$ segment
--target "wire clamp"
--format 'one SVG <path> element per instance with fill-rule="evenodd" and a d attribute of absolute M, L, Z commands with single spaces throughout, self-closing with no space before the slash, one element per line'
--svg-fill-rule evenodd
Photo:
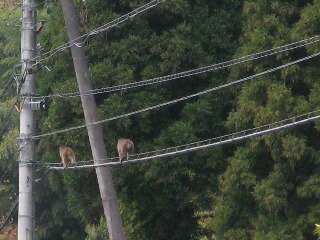
<path fill-rule="evenodd" d="M 34 74 L 38 72 L 42 69 L 42 64 L 38 62 L 33 63 L 30 67 L 29 66 L 26 70 L 26 72 L 29 74 Z"/>
<path fill-rule="evenodd" d="M 25 159 L 27 160 L 18 160 L 19 165 L 20 167 L 25 166 L 36 166 L 40 163 L 39 162 L 35 160 L 31 160 Z"/>
<path fill-rule="evenodd" d="M 32 136 L 28 134 L 22 134 L 18 137 L 17 138 L 17 139 L 19 142 L 27 140 L 29 141 L 33 141 L 34 140 Z"/>
<path fill-rule="evenodd" d="M 31 98 L 35 97 L 33 98 L 35 98 L 40 95 L 32 93 L 21 93 L 19 94 L 20 98 L 24 99 L 28 97 Z"/>

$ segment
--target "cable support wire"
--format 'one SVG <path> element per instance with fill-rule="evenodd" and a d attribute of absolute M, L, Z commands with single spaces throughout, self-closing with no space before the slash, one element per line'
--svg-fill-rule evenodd
<path fill-rule="evenodd" d="M 8 81 L 5 84 L 2 91 L 0 96 L 0 100 L 2 100 L 4 98 L 7 91 L 12 81 L 15 80 L 17 87 L 17 95 L 19 95 L 19 93 L 21 86 L 20 86 L 24 81 L 27 74 L 26 70 L 24 70 L 24 72 L 20 74 L 13 73 L 10 77 Z M 20 75 L 18 76 L 22 75 L 21 76 L 20 80 L 17 76 Z"/>
<path fill-rule="evenodd" d="M 4 226 L 5 226 L 9 219 L 11 215 L 18 203 L 19 199 L 19 198 L 18 196 L 12 204 L 9 210 L 3 220 L 0 224 L 0 230 L 1 232 Z"/>
<path fill-rule="evenodd" d="M 18 204 L 19 200 L 19 195 L 14 201 L 11 206 L 7 213 L 0 224 L 0 233 L 4 227 L 7 223 L 9 219 L 12 214 L 12 213 Z M 40 178 L 36 179 L 35 178 L 35 183 L 39 183 L 46 175 L 49 171 L 48 167 L 43 174 L 42 174 Z"/>
<path fill-rule="evenodd" d="M 7 26 L 11 25 L 11 24 L 19 21 L 21 17 L 9 18 L 9 17 L 6 19 L 1 19 L 0 21 L 5 22 L 5 23 Z"/>
<path fill-rule="evenodd" d="M 8 89 L 8 88 L 13 80 L 15 79 L 14 76 L 11 76 L 7 82 L 5 84 L 2 91 L 0 96 L 0 100 L 2 100 L 4 98 L 5 94 Z"/>
<path fill-rule="evenodd" d="M 4 19 L 0 19 L 1 22 L 5 22 L 7 26 L 11 25 L 11 24 L 16 22 L 20 20 L 21 17 L 19 16 L 20 17 L 16 17 L 12 18 L 12 16 L 10 16 Z M 15 3 L 14 9 L 16 12 L 17 7 L 15 6 L 20 4 L 17 3 Z M 21 8 L 18 9 L 21 10 Z"/>
<path fill-rule="evenodd" d="M 16 101 L 12 106 L 9 112 L 5 122 L 0 129 L 0 136 L 2 136 L 5 131 L 7 127 L 10 122 L 13 110 L 15 109 L 15 107 Z"/>
<path fill-rule="evenodd" d="M 38 4 L 36 4 L 36 8 L 37 7 L 46 3 L 47 2 L 51 1 L 49 0 L 45 0 L 43 1 Z"/>
<path fill-rule="evenodd" d="M 7 125 L 9 124 L 11 119 L 12 113 L 16 106 L 16 104 L 18 101 L 17 99 L 13 104 L 9 112 L 5 122 L 1 127 L 0 130 L 0 137 L 3 134 L 6 129 Z M 11 82 L 14 78 L 15 77 L 11 77 L 7 83 L 5 87 L 5 90 L 2 91 L 6 91 L 7 88 Z M 0 98 L 0 101 L 1 99 L 4 95 L 3 94 Z M 21 77 L 24 78 L 24 76 Z M 18 88 L 17 91 L 19 91 Z"/>
<path fill-rule="evenodd" d="M 43 137 L 51 136 L 56 134 L 63 133 L 75 130 L 104 123 L 119 119 L 137 114 L 148 111 L 163 107 L 183 101 L 199 96 L 231 86 L 235 84 L 241 83 L 252 79 L 281 69 L 298 63 L 315 57 L 320 55 L 320 52 L 314 54 L 300 59 L 268 70 L 247 77 L 231 82 L 203 91 L 190 95 L 183 97 L 170 101 L 156 105 L 143 109 L 124 114 L 113 117 L 99 121 L 90 124 L 86 124 L 61 130 L 56 131 L 48 133 L 40 134 L 41 135 L 32 136 L 32 139 L 39 139 Z"/>
<path fill-rule="evenodd" d="M 39 63 L 44 61 L 50 58 L 59 52 L 63 51 L 69 48 L 73 45 L 77 46 L 78 47 L 82 47 L 88 39 L 91 36 L 109 30 L 130 19 L 156 6 L 160 3 L 167 1 L 165 0 L 154 0 L 142 6 L 141 6 L 134 10 L 99 27 L 91 31 L 60 46 L 56 48 L 45 53 L 41 54 L 33 60 L 40 58 L 43 58 L 37 62 L 39 62 Z"/>
<path fill-rule="evenodd" d="M 3 174 L 0 179 L 0 185 L 2 183 L 8 172 L 10 168 L 10 166 L 8 166 L 5 170 Z"/>
<path fill-rule="evenodd" d="M 315 111 L 311 112 L 286 119 L 261 126 L 230 134 L 201 141 L 191 143 L 167 148 L 154 151 L 137 154 L 130 156 L 134 159 L 121 162 L 112 160 L 118 160 L 118 158 L 114 158 L 104 159 L 105 163 L 85 165 L 70 167 L 66 169 L 79 169 L 100 167 L 110 165 L 119 165 L 147 161 L 159 158 L 167 157 L 187 153 L 212 147 L 236 142 L 274 132 L 278 131 L 298 125 L 304 124 L 308 122 L 318 120 L 320 117 L 320 110 Z M 51 170 L 63 170 L 63 167 L 47 167 Z M 103 161 L 102 159 L 98 161 Z M 44 163 L 43 165 L 48 165 Z"/>
<path fill-rule="evenodd" d="M 283 52 L 288 51 L 315 43 L 320 41 L 320 36 L 317 36 L 297 42 L 292 43 L 275 48 L 260 52 L 244 56 L 238 58 L 215 64 L 207 66 L 181 72 L 164 76 L 141 81 L 124 84 L 111 87 L 107 87 L 81 92 L 77 92 L 57 94 L 53 94 L 39 97 L 40 98 L 49 98 L 53 97 L 68 98 L 77 97 L 83 95 L 92 95 L 119 91 L 150 85 L 170 81 L 177 79 L 201 74 L 207 72 L 225 68 L 242 63 L 253 60 L 255 60 Z"/>
<path fill-rule="evenodd" d="M 78 47 L 82 47 L 90 36 L 95 35 L 102 32 L 109 30 L 109 29 L 118 25 L 121 23 L 125 22 L 125 21 L 134 17 L 137 15 L 142 13 L 156 6 L 160 3 L 167 1 L 165 0 L 154 0 L 120 17 L 94 30 L 87 34 L 86 33 L 86 37 L 83 42 L 74 44 Z M 84 37 L 85 35 L 81 36 Z"/>
<path fill-rule="evenodd" d="M 51 1 L 49 0 L 45 0 L 37 4 L 33 3 L 35 4 L 31 4 L 29 5 L 37 7 L 44 4 L 46 4 L 44 3 Z M 16 4 L 18 5 L 23 5 L 23 2 L 19 3 Z"/>

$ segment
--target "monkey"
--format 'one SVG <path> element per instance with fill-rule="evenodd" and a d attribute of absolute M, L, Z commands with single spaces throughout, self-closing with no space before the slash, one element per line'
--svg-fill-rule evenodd
<path fill-rule="evenodd" d="M 25 102 L 25 100 L 23 99 L 21 104 L 20 100 L 17 100 L 14 107 L 15 107 L 16 111 L 20 113 L 21 113 L 23 107 Z"/>
<path fill-rule="evenodd" d="M 62 145 L 61 147 L 60 145 L 59 151 L 60 157 L 62 161 L 61 160 L 61 164 L 65 170 L 66 166 L 67 168 L 67 161 L 70 160 L 74 167 L 77 164 L 74 151 L 69 147 Z"/>
<path fill-rule="evenodd" d="M 20 108 L 17 104 L 16 102 L 15 105 L 16 106 L 14 106 L 17 112 L 21 113 L 21 109 Z"/>
<path fill-rule="evenodd" d="M 40 22 L 36 24 L 35 29 L 36 30 L 34 30 L 36 34 L 39 34 L 44 26 L 46 21 L 42 20 Z"/>
<path fill-rule="evenodd" d="M 122 163 L 122 162 L 125 157 L 129 160 L 129 154 L 131 154 L 131 156 L 134 152 L 134 146 L 133 142 L 129 139 L 120 138 L 118 141 L 117 146 L 117 148 L 119 156 L 119 162 Z"/>

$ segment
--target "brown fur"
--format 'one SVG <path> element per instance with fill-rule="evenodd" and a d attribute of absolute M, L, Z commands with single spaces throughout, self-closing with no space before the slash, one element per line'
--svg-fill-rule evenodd
<path fill-rule="evenodd" d="M 132 155 L 134 152 L 134 146 L 133 142 L 129 139 L 120 138 L 118 141 L 117 146 L 117 148 L 119 156 L 119 161 L 122 162 L 125 157 L 129 160 L 129 155 Z"/>
<path fill-rule="evenodd" d="M 67 161 L 71 161 L 74 167 L 75 166 L 77 162 L 76 161 L 75 154 L 73 150 L 69 147 L 62 145 L 59 149 L 60 157 L 62 161 L 61 160 L 61 165 L 63 165 L 64 169 L 67 167 Z"/>
<path fill-rule="evenodd" d="M 35 31 L 36 34 L 39 34 L 44 26 L 45 25 L 45 21 L 41 20 L 43 21 L 40 21 L 40 22 L 36 24 Z"/>

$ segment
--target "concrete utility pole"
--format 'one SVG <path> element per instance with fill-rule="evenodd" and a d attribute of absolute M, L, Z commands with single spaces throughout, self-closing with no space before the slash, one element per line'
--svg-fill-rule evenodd
<path fill-rule="evenodd" d="M 20 148 L 19 165 L 19 198 L 18 221 L 18 240 L 34 240 L 35 224 L 35 197 L 34 193 L 35 153 L 35 143 L 30 139 L 34 134 L 35 127 L 34 120 L 34 114 L 26 102 L 32 101 L 32 97 L 35 93 L 35 78 L 33 74 L 27 70 L 32 68 L 32 67 L 35 62 L 34 59 L 36 55 L 36 35 L 34 30 L 36 23 L 36 12 L 34 0 L 23 0 L 22 9 L 22 22 L 21 45 L 21 60 L 22 66 L 21 73 L 24 77 L 24 81 L 20 93 L 24 100 L 20 114 L 20 131 L 19 144 Z"/>
<path fill-rule="evenodd" d="M 110 167 L 106 166 L 107 167 L 95 167 L 105 215 L 107 223 L 110 240 L 124 240 L 125 236 L 118 205 L 116 201 L 116 194 L 113 183 L 113 180 Z M 71 49 L 79 90 L 81 92 L 92 90 L 92 86 L 89 72 L 83 48 L 75 46 L 74 44 L 82 40 L 78 40 L 71 43 Z M 102 132 L 102 129 L 100 125 L 87 126 L 87 128 L 91 149 L 95 165 L 102 162 L 98 159 L 107 159 L 107 153 Z M 69 40 L 70 41 L 80 37 L 80 26 L 75 7 L 72 0 L 61 0 L 62 7 Z M 85 118 L 86 124 L 94 123 L 98 121 L 98 117 L 97 113 L 95 100 L 93 95 L 81 95 L 81 99 Z"/>

